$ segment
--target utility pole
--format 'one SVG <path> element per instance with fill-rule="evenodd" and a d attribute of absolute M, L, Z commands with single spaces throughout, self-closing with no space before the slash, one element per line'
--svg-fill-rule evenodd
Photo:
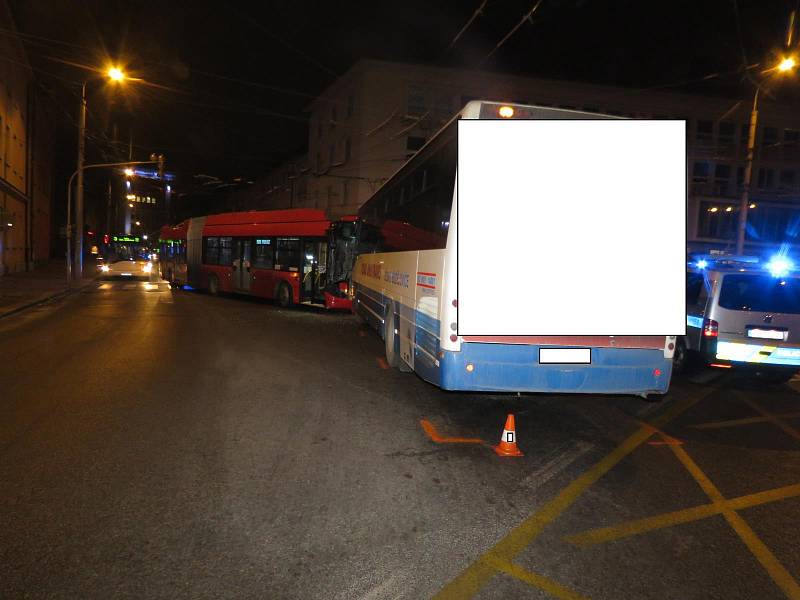
<path fill-rule="evenodd" d="M 758 117 L 758 100 L 760 87 L 756 89 L 754 97 L 753 106 L 750 117 L 746 162 L 743 180 L 743 188 L 740 202 L 739 213 L 736 253 L 740 255 L 744 253 L 744 248 L 746 236 L 747 218 L 749 206 L 749 193 L 751 184 L 753 163 Z"/>
<path fill-rule="evenodd" d="M 75 220 L 76 224 L 74 271 L 75 278 L 81 279 L 83 275 L 83 240 L 84 218 L 84 182 L 83 171 L 85 147 L 86 109 L 86 83 L 84 82 L 82 86 L 79 121 L 77 169 L 76 198 L 75 208 L 76 216 Z M 71 232 L 67 231 L 69 237 Z"/>

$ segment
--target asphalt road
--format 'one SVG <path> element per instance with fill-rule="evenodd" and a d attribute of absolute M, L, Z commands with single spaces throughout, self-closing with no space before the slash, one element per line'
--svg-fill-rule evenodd
<path fill-rule="evenodd" d="M 703 373 L 673 381 L 672 391 L 660 404 L 629 397 L 455 394 L 443 392 L 412 376 L 383 368 L 381 341 L 352 316 L 300 309 L 282 310 L 264 302 L 170 290 L 166 283 L 114 281 L 0 322 L 0 598 L 412 598 L 606 598 L 611 599 L 800 598 L 800 554 L 797 534 L 800 517 L 800 399 L 792 385 L 770 387 L 727 373 Z M 523 458 L 499 458 L 492 452 L 507 413 L 514 412 Z M 426 419 L 441 437 L 479 438 L 487 443 L 434 443 L 419 421 Z"/>

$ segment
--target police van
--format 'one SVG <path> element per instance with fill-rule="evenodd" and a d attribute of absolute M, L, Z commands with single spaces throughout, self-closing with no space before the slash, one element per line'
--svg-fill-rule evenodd
<path fill-rule="evenodd" d="M 692 359 L 700 358 L 704 363 L 715 367 L 749 369 L 770 382 L 788 381 L 800 367 L 800 273 L 789 258 L 782 255 L 763 261 L 757 257 L 741 256 L 710 255 L 692 258 L 687 273 L 687 335 L 677 340 L 673 367 L 675 372 L 685 371 Z"/>

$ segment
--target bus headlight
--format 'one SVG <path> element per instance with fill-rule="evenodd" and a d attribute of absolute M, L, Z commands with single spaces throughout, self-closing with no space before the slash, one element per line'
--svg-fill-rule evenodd
<path fill-rule="evenodd" d="M 101 265 L 100 269 L 102 273 L 103 272 L 109 272 L 110 270 L 109 266 L 107 265 Z"/>
<path fill-rule="evenodd" d="M 148 273 L 150 273 L 152 269 L 152 264 L 153 263 L 149 262 L 142 266 L 142 268 L 143 272 Z"/>

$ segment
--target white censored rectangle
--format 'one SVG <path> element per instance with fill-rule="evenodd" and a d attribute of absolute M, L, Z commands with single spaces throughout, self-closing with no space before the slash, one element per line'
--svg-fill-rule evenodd
<path fill-rule="evenodd" d="M 686 198 L 685 121 L 604 119 L 592 120 L 461 120 L 458 124 L 457 221 L 458 334 L 470 336 L 520 335 L 681 335 L 685 334 Z"/>
<path fill-rule="evenodd" d="M 591 350 L 588 348 L 539 348 L 539 364 L 591 364 Z"/>

